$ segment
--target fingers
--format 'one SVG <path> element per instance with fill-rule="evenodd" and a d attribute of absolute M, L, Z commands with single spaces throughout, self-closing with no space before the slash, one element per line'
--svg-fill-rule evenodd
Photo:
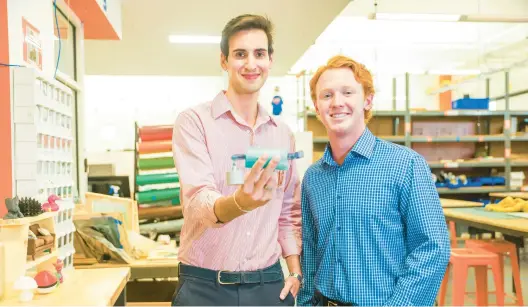
<path fill-rule="evenodd" d="M 278 185 L 278 177 L 276 173 L 273 173 L 271 177 L 269 178 L 267 182 L 264 186 L 264 190 L 262 199 L 265 200 L 269 200 L 273 198 L 277 187 Z"/>
<path fill-rule="evenodd" d="M 274 157 L 266 167 L 264 171 L 261 173 L 260 177 L 256 183 L 254 188 L 254 192 L 261 193 L 259 192 L 264 192 L 263 190 L 265 186 L 274 173 L 275 169 L 280 161 L 280 157 Z"/>
<path fill-rule="evenodd" d="M 260 177 L 263 166 L 268 159 L 268 155 L 264 154 L 257 160 L 251 169 L 244 182 L 244 192 L 248 194 L 252 193 L 254 189 L 254 184 L 258 179 Z"/>
<path fill-rule="evenodd" d="M 285 299 L 288 294 L 288 293 L 291 289 L 293 285 L 290 280 L 286 280 L 285 286 L 283 288 L 280 294 L 280 299 L 283 300 Z"/>

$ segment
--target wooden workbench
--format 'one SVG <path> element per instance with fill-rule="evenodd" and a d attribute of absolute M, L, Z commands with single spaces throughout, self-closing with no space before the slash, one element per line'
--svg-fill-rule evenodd
<path fill-rule="evenodd" d="M 54 292 L 47 294 L 41 294 L 35 293 L 33 300 L 29 302 L 19 302 L 18 297 L 18 293 L 14 293 L 0 302 L 0 306 L 126 306 L 126 285 L 130 276 L 130 268 L 122 268 L 91 269 L 81 270 L 72 270 L 65 273 L 64 282 Z"/>
<path fill-rule="evenodd" d="M 127 303 L 135 302 L 140 304 L 149 305 L 161 303 L 165 304 L 169 303 L 169 305 L 177 285 L 178 271 L 179 260 L 175 259 L 152 260 L 142 259 L 128 264 L 100 263 L 85 265 L 76 265 L 74 261 L 75 269 L 82 270 L 99 270 L 109 268 L 123 267 L 131 269 L 130 278 L 127 287 Z"/>
<path fill-rule="evenodd" d="M 444 214 L 447 220 L 451 220 L 458 223 L 470 226 L 495 232 L 499 232 L 517 237 L 528 237 L 528 219 L 509 215 L 507 213 L 486 211 L 482 208 L 444 208 Z"/>
<path fill-rule="evenodd" d="M 483 205 L 482 203 L 478 202 L 466 201 L 462 200 L 450 199 L 440 198 L 442 208 L 459 208 L 478 207 L 482 207 Z"/>

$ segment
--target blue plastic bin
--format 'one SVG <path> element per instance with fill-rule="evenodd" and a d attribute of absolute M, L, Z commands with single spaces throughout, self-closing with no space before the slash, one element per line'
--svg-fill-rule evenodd
<path fill-rule="evenodd" d="M 489 105 L 490 99 L 488 98 L 462 98 L 451 102 L 453 103 L 452 104 L 452 109 L 473 109 L 471 110 L 480 109 L 487 110 L 489 109 Z"/>

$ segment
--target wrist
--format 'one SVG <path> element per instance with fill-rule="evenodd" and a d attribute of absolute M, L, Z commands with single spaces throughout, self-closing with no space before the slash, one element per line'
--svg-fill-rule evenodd
<path fill-rule="evenodd" d="M 233 193 L 232 198 L 234 203 L 238 210 L 244 213 L 247 213 L 251 211 L 245 208 L 239 204 L 236 197 L 238 190 L 238 189 Z"/>
<path fill-rule="evenodd" d="M 292 277 L 296 279 L 302 284 L 304 279 L 303 278 L 301 273 L 291 272 L 289 275 L 289 277 Z"/>

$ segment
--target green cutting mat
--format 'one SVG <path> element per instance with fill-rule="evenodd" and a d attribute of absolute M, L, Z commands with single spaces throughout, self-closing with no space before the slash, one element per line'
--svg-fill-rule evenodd
<path fill-rule="evenodd" d="M 475 208 L 461 208 L 453 209 L 458 212 L 462 212 L 464 213 L 471 214 L 488 218 L 503 219 L 514 219 L 518 218 L 507 213 L 499 212 L 487 211 L 483 208 L 477 207 Z"/>

